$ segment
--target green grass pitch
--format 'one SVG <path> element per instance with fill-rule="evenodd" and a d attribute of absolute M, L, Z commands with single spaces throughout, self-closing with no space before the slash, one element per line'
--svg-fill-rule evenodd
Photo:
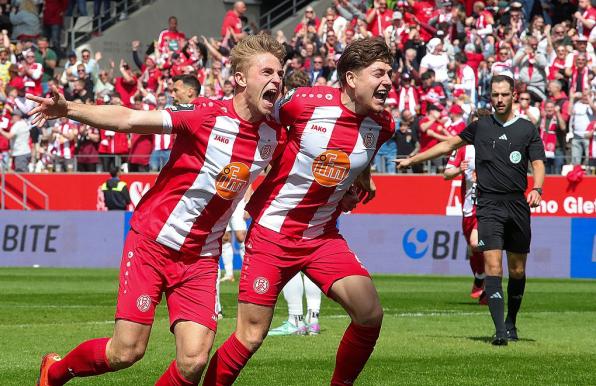
<path fill-rule="evenodd" d="M 506 347 L 493 347 L 488 343 L 493 329 L 487 308 L 475 304 L 469 296 L 471 277 L 392 276 L 374 276 L 385 311 L 384 324 L 378 344 L 357 385 L 596 385 L 596 281 L 584 281 L 529 279 L 518 325 L 521 340 Z M 83 340 L 111 335 L 117 284 L 117 270 L 2 268 L 0 274 L 0 385 L 34 385 L 41 355 L 50 350 L 63 354 Z M 324 298 L 321 313 L 322 335 L 314 337 L 269 337 L 238 379 L 237 385 L 329 385 L 337 345 L 349 321 L 340 306 Z M 163 302 L 158 310 L 148 350 L 143 360 L 126 370 L 93 378 L 81 378 L 71 381 L 72 385 L 152 385 L 174 357 L 174 340 L 168 329 L 167 315 Z M 222 283 L 222 295 L 225 317 L 220 323 L 215 345 L 219 346 L 235 326 L 237 283 Z M 285 319 L 287 311 L 285 301 L 280 300 L 273 323 L 275 327 Z"/>

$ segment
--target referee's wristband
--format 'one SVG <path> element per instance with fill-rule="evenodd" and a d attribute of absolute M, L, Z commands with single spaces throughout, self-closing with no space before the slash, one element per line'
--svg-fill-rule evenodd
<path fill-rule="evenodd" d="M 534 188 L 531 190 L 537 191 L 541 196 L 543 195 L 543 191 L 542 188 Z"/>

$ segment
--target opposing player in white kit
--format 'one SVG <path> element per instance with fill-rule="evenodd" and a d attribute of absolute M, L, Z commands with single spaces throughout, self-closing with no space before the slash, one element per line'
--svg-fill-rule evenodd
<path fill-rule="evenodd" d="M 216 331 L 215 290 L 221 239 L 232 213 L 248 187 L 280 152 L 286 139 L 285 129 L 268 119 L 280 94 L 283 73 L 281 63 L 285 55 L 284 47 L 268 35 L 246 37 L 234 47 L 230 56 L 236 86 L 234 99 L 224 101 L 207 101 L 196 104 L 174 106 L 163 111 L 147 111 L 133 110 L 120 106 L 94 106 L 68 102 L 54 89 L 52 98 L 26 97 L 41 104 L 31 111 L 37 115 L 32 122 L 41 126 L 47 120 L 64 116 L 89 125 L 121 132 L 147 134 L 171 133 L 177 136 L 168 162 L 162 170 L 153 186 L 140 201 L 133 216 L 123 251 L 113 336 L 85 341 L 61 359 L 56 353 L 47 354 L 42 361 L 38 386 L 62 385 L 74 377 L 85 377 L 128 368 L 143 357 L 147 346 L 157 305 L 165 293 L 170 320 L 170 329 L 175 336 L 176 357 L 155 385 L 196 385 L 206 364 Z"/>

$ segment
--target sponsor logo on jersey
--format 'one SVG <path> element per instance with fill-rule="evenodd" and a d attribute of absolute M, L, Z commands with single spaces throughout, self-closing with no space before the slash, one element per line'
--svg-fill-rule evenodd
<path fill-rule="evenodd" d="M 312 125 L 311 129 L 314 131 L 316 131 L 324 133 L 328 130 L 325 127 L 317 125 Z"/>
<path fill-rule="evenodd" d="M 254 280 L 253 284 L 253 288 L 256 293 L 261 294 L 265 294 L 268 290 L 270 285 L 268 279 L 263 277 L 258 277 Z"/>
<path fill-rule="evenodd" d="M 521 161 L 522 157 L 520 152 L 518 151 L 515 151 L 511 152 L 509 157 L 511 162 L 515 164 L 519 163 Z"/>
<path fill-rule="evenodd" d="M 228 144 L 230 139 L 223 136 L 216 134 L 215 134 L 214 138 L 215 140 L 225 144 Z"/>
<path fill-rule="evenodd" d="M 242 193 L 243 193 L 249 181 L 250 173 L 249 167 L 240 162 L 232 162 L 224 167 L 216 178 L 216 191 L 219 196 L 227 200 L 232 200 Z"/>
<path fill-rule="evenodd" d="M 312 171 L 315 181 L 321 185 L 327 187 L 335 187 L 348 177 L 350 169 L 350 161 L 348 155 L 344 152 L 340 150 L 327 150 L 315 158 L 315 159 L 312 165 Z"/>
<path fill-rule="evenodd" d="M 148 311 L 151 305 L 151 298 L 147 295 L 140 295 L 137 300 L 136 303 L 137 307 L 139 311 L 144 312 Z"/>

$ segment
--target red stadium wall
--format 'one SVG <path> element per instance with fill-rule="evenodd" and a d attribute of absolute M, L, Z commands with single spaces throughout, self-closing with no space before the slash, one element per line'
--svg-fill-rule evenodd
<path fill-rule="evenodd" d="M 400 214 L 459 215 L 460 181 L 445 181 L 439 176 L 405 175 L 396 176 L 376 175 L 374 179 L 377 187 L 377 197 L 367 205 L 362 205 L 353 212 L 360 214 Z M 98 193 L 99 186 L 108 178 L 105 174 L 27 174 L 23 176 L 49 195 L 49 205 L 51 210 L 96 210 L 101 204 Z M 549 216 L 596 217 L 596 178 L 586 178 L 576 186 L 570 185 L 565 177 L 553 176 L 546 179 L 543 205 L 534 211 L 535 215 Z M 128 185 L 134 205 L 153 183 L 156 179 L 156 174 L 128 174 L 121 177 Z M 6 177 L 6 190 L 21 196 L 22 183 L 9 173 Z M 28 189 L 28 201 L 33 209 L 43 208 L 43 199 L 39 194 Z M 17 204 L 7 199 L 7 208 L 20 209 Z"/>

